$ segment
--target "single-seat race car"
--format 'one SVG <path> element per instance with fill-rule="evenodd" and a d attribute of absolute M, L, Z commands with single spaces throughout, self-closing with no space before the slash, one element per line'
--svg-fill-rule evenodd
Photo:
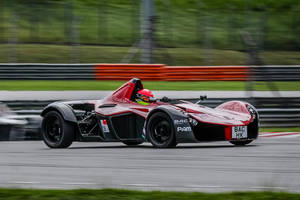
<path fill-rule="evenodd" d="M 43 118 L 42 127 L 42 136 L 45 144 L 51 148 L 66 148 L 70 146 L 73 141 L 91 141 L 122 142 L 127 145 L 137 145 L 148 141 L 155 147 L 161 148 L 174 147 L 179 143 L 189 143 L 215 141 L 228 141 L 235 145 L 244 145 L 248 144 L 258 137 L 259 117 L 257 110 L 249 103 L 238 101 L 228 101 L 214 108 L 207 107 L 200 104 L 200 102 L 193 103 L 179 99 L 176 104 L 166 97 L 159 100 L 153 98 L 148 105 L 142 105 L 136 102 L 136 93 L 144 88 L 140 79 L 133 78 L 111 94 L 102 100 L 62 101 L 55 102 L 45 107 L 41 114 Z"/>

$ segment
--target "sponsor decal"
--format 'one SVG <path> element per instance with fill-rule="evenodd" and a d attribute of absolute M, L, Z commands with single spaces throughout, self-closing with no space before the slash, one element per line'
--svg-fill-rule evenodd
<path fill-rule="evenodd" d="M 191 127 L 177 127 L 177 132 L 188 132 L 192 131 Z"/>
<path fill-rule="evenodd" d="M 174 120 L 174 124 L 176 124 L 176 125 L 188 123 L 188 121 L 189 120 L 185 119 L 176 120 L 178 119 Z"/>
<path fill-rule="evenodd" d="M 110 132 L 109 129 L 107 120 L 103 119 L 104 120 L 100 120 L 100 122 L 103 133 L 109 133 Z"/>
<path fill-rule="evenodd" d="M 192 125 L 193 126 L 197 126 L 198 125 L 198 121 L 192 118 L 189 118 L 190 125 L 191 123 Z"/>

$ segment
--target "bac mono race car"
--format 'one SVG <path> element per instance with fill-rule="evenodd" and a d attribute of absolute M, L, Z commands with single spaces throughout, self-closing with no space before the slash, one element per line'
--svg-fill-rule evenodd
<path fill-rule="evenodd" d="M 259 116 L 257 110 L 249 103 L 238 101 L 232 101 L 226 102 L 214 108 L 207 107 L 200 104 L 181 100 L 172 103 L 169 99 L 165 97 L 159 100 L 153 98 L 148 105 L 142 105 L 136 102 L 135 98 L 138 91 L 144 88 L 139 79 L 135 78 L 129 81 L 104 99 L 100 100 L 68 101 L 63 101 L 55 102 L 46 106 L 41 114 L 43 118 L 42 127 L 42 136 L 45 144 L 52 148 L 66 148 L 70 146 L 73 141 L 93 141 L 122 142 L 127 145 L 137 145 L 148 141 L 155 147 L 162 148 L 175 146 L 179 143 L 192 143 L 206 141 L 228 141 L 235 145 L 245 145 L 257 138 L 259 126 Z"/>

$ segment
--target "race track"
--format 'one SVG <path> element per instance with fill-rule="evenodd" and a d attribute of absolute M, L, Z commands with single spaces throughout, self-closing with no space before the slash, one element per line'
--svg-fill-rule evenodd
<path fill-rule="evenodd" d="M 0 142 L 0 187 L 43 188 L 51 189 L 88 188 L 105 188 L 103 187 L 151 190 L 169 190 L 215 192 L 243 190 L 282 190 L 294 192 L 300 192 L 300 137 L 292 138 L 262 138 L 245 147 L 236 147 L 226 142 L 190 144 L 183 144 L 173 149 L 156 149 L 147 143 L 137 147 L 128 147 L 120 143 L 75 143 L 68 149 L 49 149 L 40 141 L 14 142 Z"/>

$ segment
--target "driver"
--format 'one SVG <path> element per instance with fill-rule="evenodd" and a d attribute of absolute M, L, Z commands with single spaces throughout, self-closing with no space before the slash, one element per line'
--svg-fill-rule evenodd
<path fill-rule="evenodd" d="M 146 89 L 141 89 L 143 90 L 140 90 L 137 92 L 136 99 L 135 99 L 137 103 L 141 104 L 142 105 L 149 105 L 149 104 L 151 101 L 152 100 L 153 102 L 154 96 L 150 90 Z"/>

